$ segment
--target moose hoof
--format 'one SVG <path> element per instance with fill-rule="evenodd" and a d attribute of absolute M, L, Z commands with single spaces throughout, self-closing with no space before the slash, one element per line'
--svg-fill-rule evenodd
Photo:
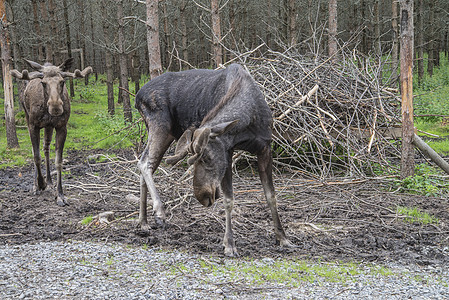
<path fill-rule="evenodd" d="M 234 247 L 225 247 L 225 248 L 224 252 L 225 256 L 233 258 L 235 258 L 239 257 L 239 255 L 236 248 Z"/>
<path fill-rule="evenodd" d="M 166 229 L 166 224 L 165 220 L 156 216 L 155 218 L 155 222 L 157 227 L 162 229 Z"/>
<path fill-rule="evenodd" d="M 294 244 L 287 239 L 284 239 L 279 242 L 279 243 L 281 247 L 290 248 L 298 248 L 298 246 Z"/>
<path fill-rule="evenodd" d="M 68 206 L 68 203 L 63 196 L 58 196 L 57 199 L 57 204 L 62 207 L 64 206 Z"/>

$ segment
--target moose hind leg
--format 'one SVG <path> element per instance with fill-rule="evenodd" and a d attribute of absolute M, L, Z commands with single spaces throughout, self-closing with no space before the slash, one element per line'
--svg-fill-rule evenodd
<path fill-rule="evenodd" d="M 262 183 L 265 196 L 266 199 L 270 208 L 274 224 L 274 229 L 277 240 L 281 246 L 295 247 L 288 239 L 287 239 L 279 217 L 276 200 L 275 193 L 272 176 L 272 155 L 270 146 L 267 146 L 257 157 L 258 162 L 259 174 Z"/>
<path fill-rule="evenodd" d="M 224 196 L 224 202 L 226 219 L 226 223 L 225 232 L 223 240 L 223 246 L 225 247 L 224 252 L 225 255 L 231 257 L 238 257 L 239 255 L 236 248 L 232 229 L 232 211 L 234 203 L 233 191 L 232 182 L 232 169 L 230 164 L 227 169 L 221 184 L 222 191 Z"/>
<path fill-rule="evenodd" d="M 150 194 L 153 202 L 153 210 L 155 217 L 156 224 L 161 227 L 165 227 L 165 219 L 166 219 L 164 207 L 156 188 L 153 177 L 153 174 L 159 165 L 164 154 L 174 139 L 171 135 L 168 134 L 168 131 L 158 127 L 161 130 L 152 130 L 149 132 L 149 136 L 147 144 L 138 163 L 138 167 L 141 173 L 140 193 L 141 191 L 140 199 L 139 222 L 142 229 L 148 228 L 147 221 L 147 190 Z"/>
<path fill-rule="evenodd" d="M 67 130 L 66 127 L 56 129 L 56 135 L 55 140 L 56 138 L 55 149 L 56 155 L 55 160 L 55 164 L 57 172 L 57 205 L 62 206 L 69 205 L 65 198 L 63 194 L 62 181 L 62 172 L 63 158 L 62 160 L 63 150 L 67 134 Z"/>
<path fill-rule="evenodd" d="M 52 139 L 53 131 L 53 127 L 46 127 L 44 133 L 44 146 L 43 144 L 45 158 L 46 168 L 46 177 L 47 185 L 51 185 L 52 184 L 52 180 L 50 172 L 50 160 L 49 156 L 50 146 Z"/>
<path fill-rule="evenodd" d="M 38 194 L 46 188 L 46 182 L 43 176 L 41 166 L 41 158 L 39 146 L 40 142 L 40 129 L 35 127 L 29 127 L 29 132 L 32 145 L 32 149 L 35 167 L 34 191 L 35 194 Z"/>

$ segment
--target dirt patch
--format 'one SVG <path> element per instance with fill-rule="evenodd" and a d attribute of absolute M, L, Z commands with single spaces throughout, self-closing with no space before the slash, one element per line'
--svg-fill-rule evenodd
<path fill-rule="evenodd" d="M 292 178 L 291 174 L 275 176 L 278 199 L 279 212 L 288 236 L 298 247 L 293 249 L 283 249 L 275 244 L 272 222 L 257 176 L 246 170 L 234 176 L 235 204 L 233 223 L 237 247 L 241 255 L 253 257 L 279 257 L 333 260 L 382 261 L 398 261 L 421 264 L 449 264 L 449 208 L 448 199 L 391 193 L 387 192 L 382 182 L 330 182 L 323 184 Z M 19 168 L 0 169 L 0 244 L 37 242 L 43 240 L 89 240 L 112 241 L 136 245 L 158 246 L 169 249 L 173 248 L 209 255 L 222 256 L 223 248 L 221 244 L 224 232 L 224 209 L 221 201 L 208 208 L 204 208 L 192 197 L 191 180 L 182 178 L 186 168 L 179 167 L 171 168 L 163 165 L 155 179 L 167 209 L 168 225 L 165 229 L 154 227 L 148 232 L 143 232 L 136 227 L 138 202 L 124 199 L 129 193 L 138 196 L 138 181 L 135 158 L 132 153 L 122 152 L 110 157 L 96 156 L 84 151 L 69 151 L 64 167 L 64 187 L 70 206 L 61 208 L 56 205 L 54 189 L 50 189 L 37 196 L 32 193 L 33 173 L 32 164 Z M 438 218 L 438 223 L 427 225 L 407 222 L 395 212 L 397 206 L 416 207 Z M 114 211 L 114 221 L 108 225 L 93 223 L 86 226 L 79 222 L 88 216 L 94 216 L 106 211 Z"/>

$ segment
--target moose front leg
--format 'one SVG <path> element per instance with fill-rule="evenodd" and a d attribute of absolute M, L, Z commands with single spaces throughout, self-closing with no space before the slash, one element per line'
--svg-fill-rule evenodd
<path fill-rule="evenodd" d="M 67 134 L 67 130 L 66 127 L 56 129 L 55 146 L 56 157 L 55 158 L 55 164 L 57 172 L 57 205 L 62 206 L 68 205 L 63 194 L 62 181 L 62 172 L 63 158 L 62 160 L 63 150 Z"/>
<path fill-rule="evenodd" d="M 141 228 L 145 230 L 148 229 L 147 212 L 147 193 L 149 191 L 153 204 L 153 209 L 156 224 L 160 227 L 165 227 L 165 221 L 166 219 L 164 207 L 156 188 L 153 177 L 153 174 L 159 165 L 164 154 L 174 139 L 171 135 L 168 135 L 166 129 L 158 133 L 156 129 L 149 134 L 148 142 L 138 163 L 138 167 L 141 173 L 140 186 L 140 199 L 139 222 Z"/>
<path fill-rule="evenodd" d="M 280 245 L 283 246 L 294 247 L 294 245 L 287 239 L 280 220 L 278 213 L 274 187 L 273 183 L 272 174 L 272 158 L 271 147 L 268 145 L 257 157 L 258 162 L 259 174 L 262 183 L 265 196 L 271 211 L 272 216 L 274 224 L 274 229 L 276 238 Z"/>
<path fill-rule="evenodd" d="M 236 248 L 232 229 L 232 211 L 234 203 L 233 191 L 232 182 L 232 168 L 230 164 L 226 170 L 226 172 L 223 179 L 222 178 L 221 186 L 224 197 L 224 202 L 226 218 L 226 224 L 224 238 L 223 237 L 224 253 L 225 255 L 231 257 L 238 257 L 239 255 Z M 229 156 L 232 157 L 232 154 Z"/>
<path fill-rule="evenodd" d="M 52 138 L 53 132 L 53 127 L 46 127 L 44 133 L 44 147 L 43 145 L 45 158 L 46 168 L 46 180 L 47 184 L 51 185 L 52 183 L 52 179 L 50 173 L 50 160 L 49 156 L 50 146 Z"/>
<path fill-rule="evenodd" d="M 29 129 L 29 133 L 32 145 L 33 156 L 34 160 L 35 168 L 34 191 L 35 194 L 38 194 L 46 188 L 46 182 L 43 176 L 41 168 L 41 158 L 39 146 L 40 144 L 40 129 L 36 127 L 30 126 Z"/>

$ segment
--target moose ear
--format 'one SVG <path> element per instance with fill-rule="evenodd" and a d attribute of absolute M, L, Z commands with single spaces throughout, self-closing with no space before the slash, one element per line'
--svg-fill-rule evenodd
<path fill-rule="evenodd" d="M 210 137 L 212 138 L 216 138 L 215 137 L 223 134 L 235 127 L 239 121 L 238 119 L 233 121 L 221 123 L 216 125 L 211 128 L 211 133 Z"/>
<path fill-rule="evenodd" d="M 74 60 L 73 57 L 69 57 L 71 58 L 68 58 L 65 62 L 58 66 L 62 72 L 64 72 L 71 68 L 72 65 Z"/>
<path fill-rule="evenodd" d="M 42 70 L 43 66 L 35 62 L 28 60 L 24 59 L 27 64 L 32 68 L 35 70 L 40 71 Z"/>
<path fill-rule="evenodd" d="M 178 141 L 175 151 L 175 155 L 171 156 L 170 156 L 166 159 L 166 163 L 171 165 L 175 164 L 181 160 L 187 155 L 189 151 L 189 147 L 192 141 L 192 130 L 188 128 L 183 134 Z"/>

